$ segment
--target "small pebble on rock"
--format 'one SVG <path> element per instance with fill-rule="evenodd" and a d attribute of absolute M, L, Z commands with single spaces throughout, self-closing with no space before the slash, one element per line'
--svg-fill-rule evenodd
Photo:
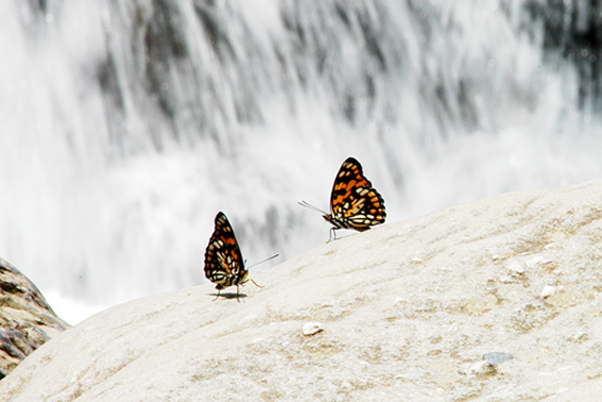
<path fill-rule="evenodd" d="M 310 322 L 303 325 L 302 330 L 304 335 L 307 336 L 313 335 L 319 332 L 323 331 L 323 326 L 321 323 L 317 322 Z"/>
<path fill-rule="evenodd" d="M 550 296 L 553 296 L 555 293 L 556 288 L 554 286 L 546 285 L 543 289 L 540 295 L 541 298 L 546 298 Z"/>
<path fill-rule="evenodd" d="M 491 352 L 483 355 L 482 358 L 484 360 L 491 366 L 496 366 L 514 358 L 514 356 L 508 353 L 500 352 Z"/>

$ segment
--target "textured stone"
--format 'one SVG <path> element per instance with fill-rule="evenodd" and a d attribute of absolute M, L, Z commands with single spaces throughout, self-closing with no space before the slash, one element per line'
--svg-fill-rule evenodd
<path fill-rule="evenodd" d="M 28 355 L 55 335 L 66 329 L 69 325 L 59 318 L 55 314 L 35 285 L 16 268 L 4 260 L 0 258 L 0 379 L 7 375 Z"/>
<path fill-rule="evenodd" d="M 411 401 L 598 402 L 602 390 L 602 180 L 559 189 L 508 194 L 442 210 L 419 218 L 389 224 L 321 245 L 275 267 L 250 274 L 263 286 L 252 298 L 249 286 L 240 289 L 250 297 L 214 300 L 214 288 L 210 284 L 129 302 L 109 309 L 58 335 L 31 354 L 0 384 L 0 400 L 13 402 L 226 401 Z M 305 337 L 300 329 L 308 322 L 321 322 L 326 330 Z M 556 287 L 554 295 L 539 297 L 545 285 Z"/>

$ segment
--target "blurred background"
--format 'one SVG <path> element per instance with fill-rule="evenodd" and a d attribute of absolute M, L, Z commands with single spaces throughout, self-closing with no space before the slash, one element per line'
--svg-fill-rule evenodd
<path fill-rule="evenodd" d="M 362 162 L 366 174 L 385 199 L 389 223 L 425 214 L 440 208 L 506 192 L 563 186 L 602 177 L 602 64 L 602 1 L 592 0 L 250 0 L 2 0 L 0 8 L 0 254 L 35 282 L 61 317 L 74 324 L 105 307 L 131 299 L 204 283 L 203 257 L 217 211 L 223 210 L 232 222 L 245 257 L 251 263 L 279 251 L 281 259 L 255 269 L 267 269 L 328 239 L 328 227 L 317 213 L 298 207 L 301 199 L 327 210 L 332 182 L 342 161 L 351 154 Z"/>

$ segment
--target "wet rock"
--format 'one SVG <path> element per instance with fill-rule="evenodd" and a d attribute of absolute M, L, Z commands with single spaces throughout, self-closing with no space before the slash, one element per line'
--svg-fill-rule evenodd
<path fill-rule="evenodd" d="M 28 355 L 52 337 L 66 329 L 68 325 L 55 314 L 35 285 L 16 268 L 4 260 L 0 258 L 0 379 L 4 378 Z"/>

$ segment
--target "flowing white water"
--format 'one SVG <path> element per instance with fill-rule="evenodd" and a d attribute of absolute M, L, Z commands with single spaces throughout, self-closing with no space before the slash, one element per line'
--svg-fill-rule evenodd
<path fill-rule="evenodd" d="M 320 216 L 297 206 L 296 202 L 303 199 L 326 209 L 334 175 L 344 158 L 353 154 L 363 163 L 365 172 L 385 198 L 389 222 L 419 215 L 447 206 L 508 191 L 558 186 L 600 177 L 601 125 L 593 115 L 577 110 L 577 76 L 569 64 L 544 62 L 541 26 L 527 22 L 521 2 L 463 0 L 404 2 L 390 0 L 299 2 L 290 0 L 200 1 L 150 0 L 136 2 L 109 0 L 92 2 L 11 0 L 0 3 L 0 154 L 0 254 L 28 275 L 47 295 L 61 316 L 74 323 L 99 307 L 145 295 L 203 283 L 203 255 L 217 211 L 222 210 L 231 218 L 245 257 L 252 263 L 278 251 L 285 259 L 327 239 L 327 230 Z"/>

